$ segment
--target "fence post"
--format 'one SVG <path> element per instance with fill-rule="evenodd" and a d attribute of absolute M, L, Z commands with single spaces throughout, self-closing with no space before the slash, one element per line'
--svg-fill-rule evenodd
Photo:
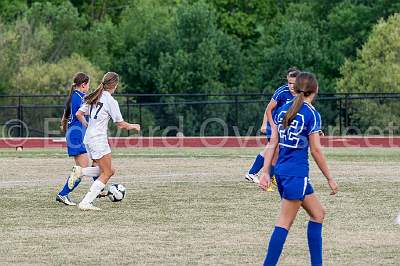
<path fill-rule="evenodd" d="M 239 129 L 239 110 L 238 97 L 239 96 L 235 95 L 235 115 L 236 125 Z"/>
<path fill-rule="evenodd" d="M 346 94 L 345 97 L 345 104 L 344 102 L 345 107 L 344 110 L 345 128 L 348 128 L 348 106 L 349 108 L 348 103 L 348 94 Z"/>
<path fill-rule="evenodd" d="M 143 104 L 139 103 L 139 123 L 141 127 L 142 128 L 143 128 L 142 125 L 142 105 Z"/>
<path fill-rule="evenodd" d="M 18 133 L 18 137 L 22 137 L 23 124 L 22 123 L 23 115 L 22 111 L 21 96 L 18 96 L 18 101 L 17 116 L 19 127 Z"/>
<path fill-rule="evenodd" d="M 340 136 L 342 136 L 342 114 L 343 110 L 342 105 L 342 99 L 340 96 L 339 101 L 339 126 Z"/>
<path fill-rule="evenodd" d="M 127 94 L 126 98 L 126 102 L 127 114 L 127 121 L 130 122 L 130 114 L 129 101 L 129 97 Z M 129 137 L 130 134 L 130 130 L 129 129 L 127 133 Z"/>

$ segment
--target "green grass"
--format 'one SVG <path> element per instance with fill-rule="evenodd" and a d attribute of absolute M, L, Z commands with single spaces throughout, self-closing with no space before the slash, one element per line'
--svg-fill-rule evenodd
<path fill-rule="evenodd" d="M 96 264 L 179 265 L 260 265 L 279 210 L 279 198 L 277 193 L 263 193 L 253 185 L 242 181 L 242 177 L 259 149 L 132 149 L 116 149 L 113 154 L 117 174 L 111 181 L 124 184 L 127 188 L 127 196 L 121 203 L 113 203 L 106 199 L 97 200 L 96 206 L 103 208 L 102 212 L 82 212 L 73 207 L 65 207 L 54 202 L 55 195 L 64 182 L 72 162 L 61 149 L 34 149 L 17 152 L 13 150 L 0 150 L 0 186 L 1 190 L 0 257 L 1 264 L 63 264 L 92 265 Z M 311 177 L 316 191 L 328 212 L 324 227 L 324 257 L 326 265 L 398 265 L 398 255 L 400 251 L 400 226 L 394 225 L 393 221 L 400 209 L 398 201 L 400 151 L 396 149 L 325 149 L 332 171 L 337 178 L 341 191 L 337 196 L 332 197 L 324 180 L 313 163 Z M 281 260 L 281 265 L 308 265 L 308 256 L 306 237 L 307 214 L 301 210 L 289 235 Z M 77 201 L 83 197 L 91 182 L 86 179 L 71 196 Z"/>

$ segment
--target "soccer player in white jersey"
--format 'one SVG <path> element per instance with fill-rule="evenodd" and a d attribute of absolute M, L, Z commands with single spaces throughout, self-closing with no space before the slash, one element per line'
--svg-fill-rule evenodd
<path fill-rule="evenodd" d="M 101 210 L 93 205 L 93 201 L 100 193 L 110 178 L 114 175 L 115 171 L 112 165 L 112 159 L 110 146 L 109 146 L 107 133 L 108 129 L 108 123 L 111 118 L 118 128 L 128 130 L 135 130 L 140 131 L 140 124 L 131 124 L 124 121 L 120 111 L 119 104 L 112 96 L 117 88 L 119 80 L 118 74 L 113 72 L 107 72 L 104 76 L 101 83 L 96 90 L 85 97 L 85 102 L 77 112 L 76 116 L 87 128 L 84 141 L 88 155 L 100 166 L 100 175 L 98 179 L 94 181 L 88 192 L 78 206 L 82 210 Z M 75 167 L 73 174 L 70 178 L 72 182 L 82 176 L 80 167 Z M 88 115 L 90 121 L 86 122 L 85 115 Z"/>

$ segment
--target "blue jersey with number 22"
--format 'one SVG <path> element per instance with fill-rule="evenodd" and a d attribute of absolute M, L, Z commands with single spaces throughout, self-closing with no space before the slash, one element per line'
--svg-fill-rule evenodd
<path fill-rule="evenodd" d="M 284 105 L 278 110 L 274 119 L 278 129 L 279 137 L 279 156 L 275 168 L 275 173 L 279 175 L 309 177 L 309 171 L 308 152 L 309 144 L 309 135 L 313 133 L 321 131 L 321 118 L 319 112 L 310 104 L 305 101 L 289 126 L 285 130 L 282 123 L 285 114 L 292 105 L 293 101 Z"/>

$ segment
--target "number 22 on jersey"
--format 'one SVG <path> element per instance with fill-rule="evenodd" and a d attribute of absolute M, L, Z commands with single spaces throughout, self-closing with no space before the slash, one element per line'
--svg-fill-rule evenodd
<path fill-rule="evenodd" d="M 279 127 L 278 125 L 279 139 L 280 137 L 279 143 L 281 146 L 293 148 L 298 148 L 299 143 L 300 139 L 300 135 L 303 131 L 305 122 L 304 121 L 304 115 L 298 113 L 291 123 L 289 127 L 285 129 L 283 127 L 282 121 L 286 111 L 283 111 L 278 115 L 279 119 Z"/>

